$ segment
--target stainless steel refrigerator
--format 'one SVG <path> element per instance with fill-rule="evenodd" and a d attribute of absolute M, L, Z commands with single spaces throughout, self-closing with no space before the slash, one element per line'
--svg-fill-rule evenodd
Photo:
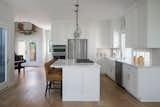
<path fill-rule="evenodd" d="M 71 59 L 87 59 L 87 46 L 88 48 L 87 43 L 88 42 L 87 39 L 68 39 L 68 58 Z"/>

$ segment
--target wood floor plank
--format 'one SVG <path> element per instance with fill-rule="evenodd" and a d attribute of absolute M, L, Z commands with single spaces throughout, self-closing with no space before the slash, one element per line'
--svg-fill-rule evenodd
<path fill-rule="evenodd" d="M 45 97 L 45 76 L 44 69 L 42 68 L 27 68 L 25 74 L 21 73 L 19 77 L 17 74 L 17 83 L 15 86 L 8 89 L 0 93 L 0 107 L 160 107 L 160 103 L 142 103 L 138 101 L 133 97 L 130 95 L 123 89 L 118 86 L 110 79 L 104 75 L 101 75 L 101 101 L 97 103 L 95 102 L 62 102 L 61 97 L 60 91 L 52 91 L 50 96 Z"/>

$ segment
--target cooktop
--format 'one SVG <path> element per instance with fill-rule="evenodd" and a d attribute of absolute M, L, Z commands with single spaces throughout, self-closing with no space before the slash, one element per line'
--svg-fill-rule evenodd
<path fill-rule="evenodd" d="M 77 59 L 76 62 L 79 63 L 93 63 L 95 62 L 89 59 Z"/>

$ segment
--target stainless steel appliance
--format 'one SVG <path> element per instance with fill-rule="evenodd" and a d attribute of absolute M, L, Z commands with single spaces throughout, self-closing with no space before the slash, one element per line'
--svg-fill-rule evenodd
<path fill-rule="evenodd" d="M 123 85 L 122 77 L 123 69 L 123 63 L 118 61 L 116 61 L 115 70 L 115 79 L 117 84 L 122 87 Z"/>
<path fill-rule="evenodd" d="M 68 58 L 71 59 L 87 59 L 87 46 L 88 48 L 87 43 L 88 42 L 87 39 L 68 39 Z"/>
<path fill-rule="evenodd" d="M 53 53 L 53 58 L 56 59 L 65 59 L 66 57 L 66 45 L 53 45 L 53 51 L 52 55 Z"/>

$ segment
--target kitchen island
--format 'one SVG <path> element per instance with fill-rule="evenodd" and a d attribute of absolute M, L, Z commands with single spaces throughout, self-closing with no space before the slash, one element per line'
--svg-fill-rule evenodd
<path fill-rule="evenodd" d="M 61 60 L 57 60 L 53 65 L 52 63 L 51 67 L 60 68 L 62 68 L 62 88 L 62 100 L 65 101 L 92 101 L 90 102 L 99 101 L 100 99 L 100 66 L 96 63 L 77 63 L 76 60 L 65 60 L 59 59 Z"/>

